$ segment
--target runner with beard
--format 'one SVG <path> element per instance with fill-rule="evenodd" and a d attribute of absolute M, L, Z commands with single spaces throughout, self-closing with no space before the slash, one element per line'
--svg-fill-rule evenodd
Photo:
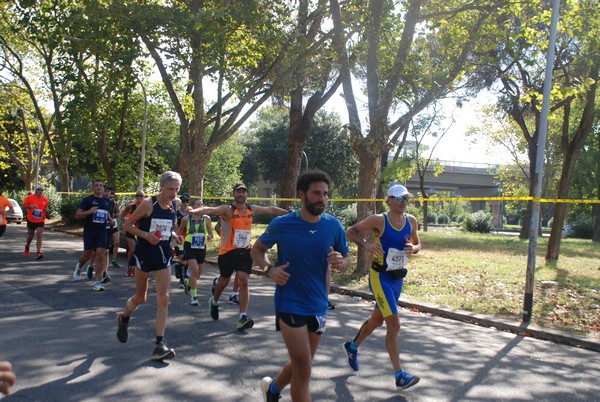
<path fill-rule="evenodd" d="M 297 194 L 302 202 L 301 208 L 284 216 L 273 219 L 265 231 L 254 244 L 251 253 L 255 264 L 264 268 L 268 277 L 276 283 L 275 297 L 276 331 L 280 330 L 290 358 L 275 379 L 264 377 L 260 383 L 267 402 L 279 400 L 282 389 L 291 383 L 290 393 L 292 401 L 311 401 L 309 386 L 312 362 L 319 344 L 321 334 L 325 331 L 328 308 L 328 278 L 330 269 L 343 270 L 349 265 L 348 246 L 343 226 L 338 219 L 324 212 L 329 194 L 329 176 L 322 171 L 315 170 L 306 172 L 299 176 L 296 188 Z M 272 265 L 267 256 L 267 250 L 277 244 L 277 263 Z"/>
<path fill-rule="evenodd" d="M 209 298 L 209 313 L 214 320 L 219 320 L 219 298 L 227 286 L 233 273 L 236 272 L 236 279 L 239 286 L 239 319 L 237 323 L 237 330 L 245 330 L 253 327 L 254 321 L 248 316 L 248 309 L 250 296 L 249 291 L 248 281 L 252 266 L 252 259 L 250 255 L 252 221 L 254 213 L 259 214 L 270 214 L 278 216 L 288 213 L 284 209 L 276 207 L 267 207 L 247 204 L 248 190 L 244 184 L 236 184 L 233 189 L 234 202 L 229 205 L 223 205 L 215 207 L 202 207 L 190 210 L 189 213 L 199 215 L 219 216 L 221 220 L 221 240 L 218 261 L 220 276 L 214 287 L 214 296 Z"/>

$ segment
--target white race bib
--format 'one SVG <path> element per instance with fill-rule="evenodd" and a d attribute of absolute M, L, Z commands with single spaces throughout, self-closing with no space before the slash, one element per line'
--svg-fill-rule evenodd
<path fill-rule="evenodd" d="M 98 209 L 94 212 L 92 219 L 93 223 L 106 223 L 108 219 L 108 210 Z"/>
<path fill-rule="evenodd" d="M 196 234 L 192 234 L 191 241 L 191 248 L 194 249 L 205 249 L 205 234 L 203 233 L 194 233 Z"/>
<path fill-rule="evenodd" d="M 235 248 L 245 248 L 250 244 L 251 236 L 251 231 L 249 230 L 235 230 L 234 234 L 233 243 L 233 244 Z"/>
<path fill-rule="evenodd" d="M 407 264 L 407 256 L 404 250 L 400 250 L 393 248 L 389 248 L 386 259 L 387 268 L 386 271 L 393 271 L 398 270 L 404 268 Z"/>
<path fill-rule="evenodd" d="M 153 232 L 157 237 L 159 232 L 161 236 L 161 240 L 168 240 L 171 236 L 173 225 L 173 221 L 170 219 L 166 219 L 152 218 L 151 221 L 149 231 L 152 235 Z"/>

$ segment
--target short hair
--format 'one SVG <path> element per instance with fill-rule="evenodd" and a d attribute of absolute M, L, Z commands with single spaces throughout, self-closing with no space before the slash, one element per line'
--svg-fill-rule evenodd
<path fill-rule="evenodd" d="M 169 182 L 173 181 L 177 181 L 181 184 L 182 183 L 182 179 L 180 174 L 176 172 L 172 171 L 165 171 L 160 177 L 160 185 L 162 186 Z"/>
<path fill-rule="evenodd" d="M 315 170 L 306 171 L 299 176 L 297 181 L 296 190 L 298 196 L 300 191 L 306 193 L 312 183 L 317 182 L 325 182 L 329 186 L 331 181 L 328 174 L 318 169 L 313 169 Z"/>

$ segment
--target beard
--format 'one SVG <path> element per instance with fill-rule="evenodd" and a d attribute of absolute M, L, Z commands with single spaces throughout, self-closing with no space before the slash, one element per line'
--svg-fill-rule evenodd
<path fill-rule="evenodd" d="M 242 196 L 237 196 L 239 197 L 235 198 L 236 203 L 240 203 L 241 204 L 246 202 L 246 197 Z"/>
<path fill-rule="evenodd" d="M 320 202 L 314 203 L 310 203 L 309 201 L 305 201 L 305 205 L 304 205 L 306 209 L 310 214 L 314 216 L 318 216 L 322 214 L 325 208 L 325 204 Z"/>

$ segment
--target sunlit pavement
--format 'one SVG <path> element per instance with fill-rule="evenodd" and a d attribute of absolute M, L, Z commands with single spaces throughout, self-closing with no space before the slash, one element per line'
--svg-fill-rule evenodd
<path fill-rule="evenodd" d="M 164 364 L 150 361 L 154 338 L 155 301 L 152 282 L 147 304 L 140 307 L 132 319 L 128 344 L 117 342 L 115 317 L 133 293 L 133 279 L 125 276 L 125 257 L 119 255 L 120 270 L 111 270 L 112 279 L 105 292 L 94 292 L 89 281 L 72 281 L 72 271 L 82 250 L 82 239 L 46 230 L 44 236 L 44 260 L 23 257 L 26 226 L 10 224 L 0 242 L 0 359 L 12 361 L 19 382 L 5 401 L 260 401 L 262 397 L 259 385 L 262 376 L 274 376 L 287 358 L 280 335 L 274 330 L 273 283 L 262 277 L 252 276 L 250 314 L 257 323 L 247 332 L 236 331 L 237 306 L 222 301 L 219 321 L 213 321 L 206 310 L 211 283 L 217 272 L 214 266 L 207 267 L 199 283 L 199 307 L 192 306 L 173 278 L 166 342 L 178 352 L 176 358 Z M 373 309 L 369 301 L 354 301 L 350 296 L 334 294 L 330 298 L 337 306 L 329 315 L 328 324 L 313 366 L 311 386 L 314 401 L 481 401 L 490 400 L 597 401 L 600 394 L 600 355 L 596 352 L 405 310 L 401 312 L 401 356 L 404 370 L 421 377 L 418 385 L 401 392 L 395 389 L 391 365 L 385 347 L 385 328 L 380 328 L 362 345 L 359 356 L 361 371 L 353 372 L 347 365 L 341 343 L 352 338 Z M 282 401 L 290 401 L 289 388 L 282 393 Z"/>

